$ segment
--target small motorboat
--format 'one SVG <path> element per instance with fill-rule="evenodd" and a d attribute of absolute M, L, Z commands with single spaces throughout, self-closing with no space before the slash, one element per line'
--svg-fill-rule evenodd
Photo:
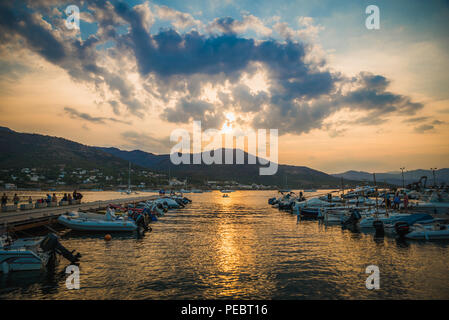
<path fill-rule="evenodd" d="M 408 239 L 419 240 L 445 240 L 449 239 L 449 224 L 444 224 L 436 223 L 428 225 L 423 225 L 417 223 L 411 227 L 411 231 L 404 236 Z"/>
<path fill-rule="evenodd" d="M 0 272 L 7 273 L 11 271 L 26 271 L 39 270 L 48 266 L 50 262 L 55 261 L 56 253 L 61 255 L 73 264 L 78 263 L 81 256 L 79 253 L 71 252 L 69 251 L 59 243 L 58 237 L 54 234 L 51 233 L 44 237 L 25 238 L 13 240 L 12 238 L 6 235 L 2 235 L 0 238 Z"/>
<path fill-rule="evenodd" d="M 394 213 L 384 214 L 375 214 L 365 217 L 359 221 L 359 224 L 360 228 L 375 228 L 375 226 L 374 222 L 375 222 L 379 221 L 383 223 L 383 225 L 389 224 L 393 224 L 396 222 L 400 221 L 405 218 L 410 216 L 410 214 L 406 213 L 396 213 L 392 212 Z"/>
<path fill-rule="evenodd" d="M 318 219 L 322 217 L 322 213 L 320 208 L 303 208 L 299 210 L 299 215 L 302 220 L 314 220 Z"/>
<path fill-rule="evenodd" d="M 73 230 L 82 231 L 116 232 L 128 232 L 137 230 L 138 226 L 136 222 L 132 219 L 127 217 L 116 217 L 112 211 L 109 210 L 105 215 L 85 212 L 70 212 L 63 215 L 59 216 L 57 221 L 61 224 Z"/>

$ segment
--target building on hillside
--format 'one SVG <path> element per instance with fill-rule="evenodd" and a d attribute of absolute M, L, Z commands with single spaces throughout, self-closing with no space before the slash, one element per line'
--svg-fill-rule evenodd
<path fill-rule="evenodd" d="M 17 186 L 15 184 L 11 183 L 6 183 L 4 186 L 6 190 L 13 190 L 17 189 Z"/>
<path fill-rule="evenodd" d="M 186 184 L 186 180 L 183 181 L 183 182 L 176 179 L 177 178 L 173 178 L 169 181 L 169 185 L 172 186 L 185 186 Z"/>

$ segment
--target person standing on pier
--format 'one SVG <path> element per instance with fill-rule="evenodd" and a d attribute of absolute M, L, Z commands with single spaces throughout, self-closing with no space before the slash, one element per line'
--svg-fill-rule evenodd
<path fill-rule="evenodd" d="M 54 192 L 51 200 L 53 202 L 57 202 L 57 198 L 55 193 Z"/>
<path fill-rule="evenodd" d="M 17 194 L 14 194 L 13 201 L 15 206 L 17 206 L 20 200 L 20 199 Z"/>
<path fill-rule="evenodd" d="M 400 202 L 401 202 L 399 194 L 399 192 L 396 192 L 396 193 L 393 200 L 394 205 L 394 209 L 398 210 L 399 208 Z"/>
<path fill-rule="evenodd" d="M 408 209 L 407 211 L 408 208 L 408 205 L 409 201 L 407 193 L 404 194 L 404 200 L 403 198 L 404 204 L 404 208 L 407 213 Z"/>
<path fill-rule="evenodd" d="M 33 203 L 32 197 L 30 196 L 29 195 L 28 203 L 31 204 Z"/>
<path fill-rule="evenodd" d="M 7 198 L 6 193 L 3 193 L 3 195 L 1 199 L 1 205 L 2 207 L 6 206 L 8 200 L 8 196 Z"/>

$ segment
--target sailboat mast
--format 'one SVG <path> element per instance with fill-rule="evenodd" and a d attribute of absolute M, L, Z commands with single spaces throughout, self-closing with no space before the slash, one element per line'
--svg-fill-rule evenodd
<path fill-rule="evenodd" d="M 129 161 L 129 168 L 128 183 L 128 190 L 130 190 L 130 174 L 131 170 L 130 172 L 131 168 L 131 164 Z"/>

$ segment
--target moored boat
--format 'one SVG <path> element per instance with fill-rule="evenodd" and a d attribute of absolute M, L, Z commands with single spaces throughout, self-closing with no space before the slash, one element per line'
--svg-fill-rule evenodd
<path fill-rule="evenodd" d="M 70 213 L 65 214 L 58 217 L 58 222 L 63 225 L 73 230 L 82 231 L 89 231 L 112 232 L 128 232 L 136 230 L 138 228 L 137 224 L 134 220 L 120 217 L 116 217 L 108 218 L 108 215 L 101 215 L 97 214 L 87 213 L 70 212 Z"/>

